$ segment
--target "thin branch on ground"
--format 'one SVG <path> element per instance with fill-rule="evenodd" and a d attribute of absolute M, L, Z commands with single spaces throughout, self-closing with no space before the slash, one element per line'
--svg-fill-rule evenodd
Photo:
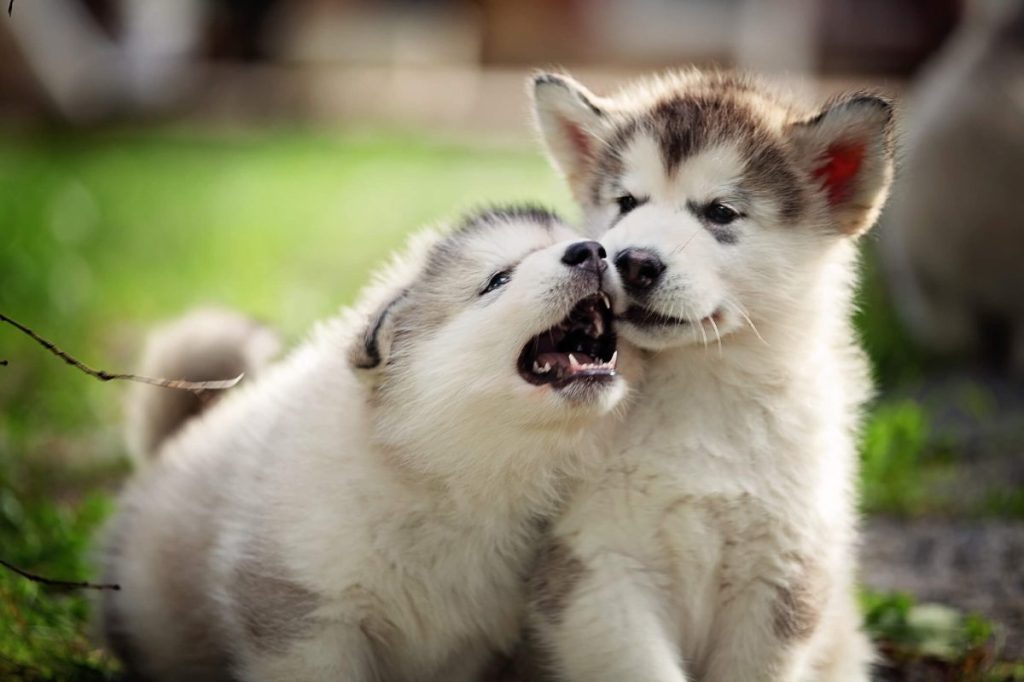
<path fill-rule="evenodd" d="M 14 3 L 14 0 L 10 0 L 9 3 L 8 12 L 9 16 L 12 16 L 13 7 Z"/>
<path fill-rule="evenodd" d="M 209 381 L 191 381 L 176 379 L 153 378 L 125 373 L 114 373 L 93 369 L 39 335 L 28 327 L 0 313 L 0 321 L 11 325 L 30 337 L 53 354 L 85 373 L 102 381 L 121 380 L 131 381 L 161 387 L 174 389 L 187 390 L 197 393 L 209 390 L 224 390 L 234 387 L 244 377 L 243 373 L 232 379 Z"/>
<path fill-rule="evenodd" d="M 0 361 L 0 366 L 6 366 L 8 365 L 8 361 L 5 359 L 1 360 Z"/>
<path fill-rule="evenodd" d="M 82 581 L 68 581 L 51 579 L 28 572 L 0 559 L 0 566 L 33 582 L 51 587 L 70 590 L 75 589 L 113 590 L 118 591 L 121 589 L 119 584 L 99 584 Z"/>

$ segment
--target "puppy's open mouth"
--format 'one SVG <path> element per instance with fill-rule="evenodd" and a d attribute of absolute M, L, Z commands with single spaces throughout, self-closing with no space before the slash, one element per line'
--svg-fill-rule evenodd
<path fill-rule="evenodd" d="M 608 380 L 615 376 L 617 361 L 616 343 L 610 301 L 606 294 L 600 293 L 582 299 L 560 323 L 532 338 L 524 347 L 518 361 L 519 373 L 527 382 L 538 385 L 549 384 L 559 388 L 580 380 L 599 381 Z"/>

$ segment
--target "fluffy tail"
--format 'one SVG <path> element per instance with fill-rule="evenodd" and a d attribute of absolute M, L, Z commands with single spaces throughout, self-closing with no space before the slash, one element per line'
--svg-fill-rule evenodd
<path fill-rule="evenodd" d="M 243 383 L 259 374 L 279 352 L 281 344 L 275 332 L 247 317 L 226 309 L 208 308 L 193 311 L 156 329 L 149 335 L 143 355 L 139 373 L 146 376 L 201 381 L 232 378 L 244 373 Z M 129 394 L 127 429 L 127 440 L 133 455 L 139 460 L 148 460 L 157 454 L 161 445 L 190 419 L 205 410 L 223 392 L 211 392 L 199 396 L 188 391 L 162 388 L 140 384 L 133 386 Z"/>

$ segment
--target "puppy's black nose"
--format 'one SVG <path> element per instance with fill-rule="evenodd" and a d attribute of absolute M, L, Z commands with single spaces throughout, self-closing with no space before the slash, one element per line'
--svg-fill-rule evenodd
<path fill-rule="evenodd" d="M 660 278 L 666 267 L 659 257 L 653 252 L 636 248 L 629 248 L 619 253 L 615 259 L 615 264 L 626 286 L 630 288 L 645 290 L 653 287 Z"/>
<path fill-rule="evenodd" d="M 599 273 L 606 269 L 607 263 L 603 260 L 606 256 L 606 252 L 603 246 L 595 241 L 582 241 L 571 244 L 566 250 L 562 258 L 562 262 L 570 266 L 576 266 Z"/>

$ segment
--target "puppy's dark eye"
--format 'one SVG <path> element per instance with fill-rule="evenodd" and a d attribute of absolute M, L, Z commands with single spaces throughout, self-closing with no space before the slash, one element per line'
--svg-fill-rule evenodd
<path fill-rule="evenodd" d="M 485 288 L 481 291 L 481 295 L 486 294 L 507 284 L 511 279 L 511 273 L 510 269 L 505 271 L 502 271 L 492 276 Z"/>
<path fill-rule="evenodd" d="M 624 194 L 615 200 L 618 206 L 621 215 L 625 215 L 635 209 L 641 202 L 634 196 L 630 194 Z"/>
<path fill-rule="evenodd" d="M 721 202 L 713 202 L 706 207 L 703 211 L 703 217 L 711 223 L 718 225 L 727 225 L 733 222 L 740 217 L 740 213 L 731 207 Z"/>

